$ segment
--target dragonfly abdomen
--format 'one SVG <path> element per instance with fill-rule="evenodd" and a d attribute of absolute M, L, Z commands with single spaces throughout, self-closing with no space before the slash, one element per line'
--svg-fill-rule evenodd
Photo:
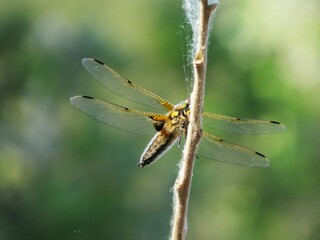
<path fill-rule="evenodd" d="M 150 164 L 159 158 L 163 154 L 168 150 L 170 149 L 170 148 L 176 140 L 178 136 L 178 132 L 174 132 L 167 134 L 163 133 L 165 132 L 159 131 L 150 142 L 144 151 L 141 157 L 140 161 L 137 166 L 142 167 L 142 168 L 145 166 Z"/>

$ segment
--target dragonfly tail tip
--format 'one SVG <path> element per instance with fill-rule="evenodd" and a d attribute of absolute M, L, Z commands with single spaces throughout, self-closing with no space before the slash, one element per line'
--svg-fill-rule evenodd
<path fill-rule="evenodd" d="M 135 166 L 142 168 L 146 167 L 144 166 L 146 165 L 140 162 Z"/>

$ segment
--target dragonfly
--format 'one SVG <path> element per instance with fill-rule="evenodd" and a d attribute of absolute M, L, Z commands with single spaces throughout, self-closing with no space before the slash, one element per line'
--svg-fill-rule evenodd
<path fill-rule="evenodd" d="M 137 166 L 144 167 L 156 161 L 176 143 L 186 136 L 189 121 L 190 109 L 189 111 L 190 104 L 189 99 L 175 106 L 160 96 L 144 88 L 121 75 L 111 68 L 100 61 L 92 58 L 83 58 L 82 63 L 86 70 L 98 81 L 105 87 L 111 91 L 129 100 L 151 107 L 155 111 L 151 112 L 129 108 L 105 101 L 89 96 L 75 96 L 70 99 L 71 104 L 85 113 L 110 126 L 126 131 L 139 134 L 155 134 L 143 152 Z M 202 131 L 202 139 L 197 151 L 197 156 L 201 156 L 207 158 L 228 163 L 256 167 L 265 167 L 269 166 L 269 159 L 262 154 L 244 147 L 227 141 L 213 135 L 206 131 Z M 236 118 L 213 113 L 203 112 L 203 125 L 207 126 L 212 129 L 221 130 L 241 134 L 266 134 L 277 133 L 285 130 L 285 126 L 277 121 L 272 121 Z"/>

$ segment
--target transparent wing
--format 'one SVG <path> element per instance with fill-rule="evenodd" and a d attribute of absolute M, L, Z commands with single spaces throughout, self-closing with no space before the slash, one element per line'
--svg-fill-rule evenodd
<path fill-rule="evenodd" d="M 257 152 L 250 150 L 246 148 L 226 141 L 216 137 L 206 132 L 203 132 L 203 136 L 197 152 L 198 155 L 211 159 L 229 163 L 248 166 L 259 167 L 265 167 L 269 166 L 269 160 L 263 155 Z"/>
<path fill-rule="evenodd" d="M 285 126 L 279 122 L 273 121 L 258 120 L 248 119 L 243 119 L 232 117 L 211 113 L 203 112 L 203 124 L 209 127 L 214 129 L 232 132 L 242 134 L 267 134 L 280 132 L 285 130 Z"/>
<path fill-rule="evenodd" d="M 149 117 L 154 117 L 155 118 L 162 115 L 159 115 L 142 111 L 130 109 L 105 101 L 86 96 L 75 96 L 70 99 L 70 103 L 82 111 L 104 123 L 105 123 L 113 127 L 121 129 L 130 132 L 141 134 L 154 134 L 156 131 L 153 125 L 153 121 Z"/>
<path fill-rule="evenodd" d="M 99 61 L 91 58 L 86 58 L 81 61 L 86 70 L 93 75 L 96 80 L 97 80 L 107 88 L 113 92 L 121 96 L 130 100 L 162 110 L 173 110 L 173 105 L 161 97 L 150 91 L 138 85 L 133 83 L 126 78 L 122 76 L 112 69 L 106 65 Z"/>

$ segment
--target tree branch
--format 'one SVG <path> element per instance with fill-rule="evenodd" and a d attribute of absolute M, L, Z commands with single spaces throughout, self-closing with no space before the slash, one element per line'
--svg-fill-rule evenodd
<path fill-rule="evenodd" d="M 208 30 L 210 17 L 219 4 L 216 3 L 209 5 L 207 0 L 200 0 L 199 29 L 199 35 L 198 44 L 195 56 L 193 60 L 194 74 L 194 83 L 193 90 L 190 97 L 190 112 L 189 123 L 186 141 L 184 148 L 183 155 L 180 165 L 179 173 L 173 188 L 174 192 L 173 197 L 173 210 L 171 235 L 170 240 L 181 240 L 185 239 L 187 231 L 187 213 L 192 176 L 196 151 L 202 135 L 202 116 L 205 84 L 207 60 Z"/>

